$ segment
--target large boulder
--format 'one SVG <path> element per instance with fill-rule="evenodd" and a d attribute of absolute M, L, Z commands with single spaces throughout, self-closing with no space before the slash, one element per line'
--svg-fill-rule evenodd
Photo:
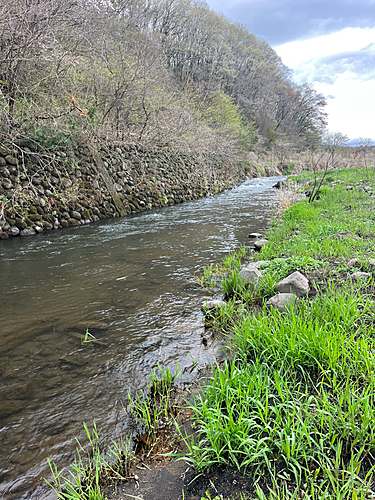
<path fill-rule="evenodd" d="M 281 312 L 283 312 L 288 305 L 291 305 L 297 301 L 298 301 L 298 299 L 295 294 L 291 293 L 280 293 L 270 298 L 266 303 L 268 307 L 273 307 L 277 309 Z"/>
<path fill-rule="evenodd" d="M 241 267 L 240 274 L 241 278 L 249 284 L 254 285 L 258 282 L 259 278 L 262 277 L 262 273 L 259 270 L 256 264 L 257 263 L 251 263 Z"/>
<path fill-rule="evenodd" d="M 296 271 L 284 279 L 279 282 L 276 287 L 279 293 L 290 293 L 294 294 L 298 297 L 303 297 L 307 295 L 309 291 L 309 284 L 307 278 L 303 275 L 300 272 Z"/>

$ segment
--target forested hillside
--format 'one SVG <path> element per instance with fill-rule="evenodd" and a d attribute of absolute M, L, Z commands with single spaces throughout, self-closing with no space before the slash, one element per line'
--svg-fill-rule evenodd
<path fill-rule="evenodd" d="M 268 148 L 277 140 L 292 142 L 300 149 L 318 140 L 325 121 L 325 100 L 308 85 L 299 86 L 293 83 L 290 73 L 272 48 L 241 25 L 213 12 L 204 1 L 182 0 L 2 0 L 0 10 L 0 133 L 15 141 L 24 138 L 31 138 L 46 147 L 54 147 L 77 140 L 119 141 L 172 148 L 189 151 L 223 152 L 234 155 L 251 150 L 260 137 Z"/>

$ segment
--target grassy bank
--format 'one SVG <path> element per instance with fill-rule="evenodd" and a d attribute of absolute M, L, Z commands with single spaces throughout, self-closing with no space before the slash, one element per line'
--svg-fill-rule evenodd
<path fill-rule="evenodd" d="M 194 431 L 186 433 L 176 417 L 176 406 L 170 395 L 174 377 L 169 373 L 151 381 L 149 398 L 129 399 L 135 416 L 143 426 L 143 443 L 171 442 L 172 421 L 188 448 L 186 458 L 201 477 L 228 469 L 250 478 L 250 485 L 246 490 L 235 480 L 232 487 L 200 492 L 201 498 L 231 499 L 306 498 L 353 499 L 374 497 L 375 437 L 375 330 L 374 326 L 375 222 L 375 176 L 367 170 L 349 169 L 330 173 L 323 185 L 318 199 L 311 204 L 305 199 L 291 206 L 274 222 L 267 236 L 268 242 L 259 253 L 240 250 L 220 264 L 206 269 L 200 280 L 201 285 L 225 296 L 226 304 L 206 316 L 206 330 L 224 335 L 228 350 L 227 361 L 214 366 L 211 375 L 191 405 L 189 415 Z M 282 312 L 266 305 L 267 300 L 276 294 L 277 282 L 297 270 L 308 278 L 310 291 L 307 296 L 292 303 Z M 242 264 L 261 260 L 261 276 L 255 286 L 248 286 L 240 274 Z M 311 180 L 307 173 L 295 180 L 300 191 L 308 190 Z M 101 496 L 89 496 L 82 490 L 81 496 L 60 498 L 105 498 Z M 187 489 L 181 498 L 190 499 Z M 96 479 L 97 491 L 102 481 Z"/>
<path fill-rule="evenodd" d="M 333 172 L 322 187 L 319 200 L 310 204 L 305 200 L 291 206 L 274 224 L 267 237 L 269 243 L 258 253 L 254 253 L 244 259 L 240 254 L 231 260 L 231 268 L 222 279 L 221 288 L 229 301 L 212 322 L 212 327 L 225 332 L 231 360 L 216 367 L 210 381 L 193 405 L 197 436 L 188 442 L 191 460 L 199 473 L 213 466 L 233 466 L 254 479 L 254 494 L 259 498 L 271 497 L 352 498 L 373 496 L 373 469 L 375 465 L 375 410 L 374 263 L 370 260 L 375 256 L 374 241 L 375 201 L 371 194 L 374 177 L 370 178 L 367 171 L 355 169 Z M 266 306 L 266 300 L 276 293 L 276 284 L 294 271 L 299 271 L 309 279 L 310 293 L 282 312 Z M 241 263 L 245 261 L 268 261 L 261 266 L 262 275 L 256 287 L 247 287 L 240 275 Z M 210 287 L 215 280 L 218 269 L 205 272 L 205 284 Z M 301 189 L 308 189 L 311 178 L 306 174 L 297 179 Z M 357 276 L 354 271 L 365 271 Z"/>

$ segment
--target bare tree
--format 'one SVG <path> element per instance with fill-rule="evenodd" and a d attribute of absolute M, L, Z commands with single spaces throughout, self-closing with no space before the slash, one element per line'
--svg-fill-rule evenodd
<path fill-rule="evenodd" d="M 362 156 L 367 175 L 368 175 L 368 158 L 372 149 L 375 147 L 375 141 L 374 141 L 370 138 L 359 138 L 356 143 L 357 153 L 358 153 Z"/>
<path fill-rule="evenodd" d="M 323 138 L 322 147 L 317 151 L 311 149 L 311 165 L 314 177 L 314 183 L 309 195 L 309 203 L 313 202 L 316 198 L 323 183 L 329 169 L 337 168 L 339 158 L 338 153 L 340 148 L 346 146 L 349 138 L 345 135 L 337 131 L 335 132 L 326 132 Z M 323 172 L 318 181 L 318 172 Z"/>

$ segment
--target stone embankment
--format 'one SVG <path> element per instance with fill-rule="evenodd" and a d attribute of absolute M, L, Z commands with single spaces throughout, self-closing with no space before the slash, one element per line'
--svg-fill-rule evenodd
<path fill-rule="evenodd" d="M 203 154 L 195 157 L 166 149 L 144 148 L 133 146 L 107 146 L 97 150 L 86 146 L 79 146 L 50 154 L 25 147 L 7 148 L 3 146 L 0 150 L 0 240 L 15 236 L 25 236 L 63 227 L 76 226 L 111 217 L 117 217 L 153 208 L 175 204 L 220 192 L 242 182 L 245 178 L 244 168 L 239 164 L 233 164 L 226 158 L 216 155 Z"/>

